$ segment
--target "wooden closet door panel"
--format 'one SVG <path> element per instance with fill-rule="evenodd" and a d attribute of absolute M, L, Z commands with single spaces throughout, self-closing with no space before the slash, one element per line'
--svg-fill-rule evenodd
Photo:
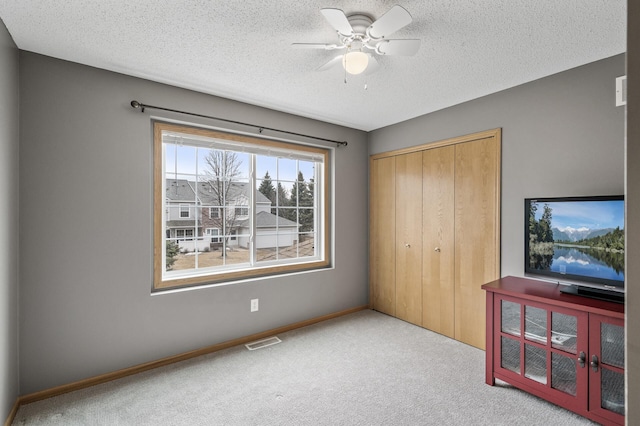
<path fill-rule="evenodd" d="M 422 308 L 422 326 L 449 337 L 454 337 L 454 177 L 455 146 L 448 146 L 440 148 L 425 150 L 423 154 L 423 235 Z"/>
<path fill-rule="evenodd" d="M 491 137 L 456 145 L 455 182 L 455 339 L 483 349 L 485 345 L 485 295 L 480 285 L 499 278 L 499 222 L 500 152 L 499 138 Z"/>
<path fill-rule="evenodd" d="M 395 278 L 396 271 L 395 266 L 396 239 L 395 234 L 395 176 L 396 172 L 394 156 L 371 161 L 370 180 L 370 283 L 371 287 L 370 296 L 373 309 L 394 316 L 396 315 L 395 309 L 396 301 Z"/>
<path fill-rule="evenodd" d="M 422 215 L 422 152 L 415 152 L 396 156 L 396 302 L 396 317 L 418 325 L 422 324 Z"/>

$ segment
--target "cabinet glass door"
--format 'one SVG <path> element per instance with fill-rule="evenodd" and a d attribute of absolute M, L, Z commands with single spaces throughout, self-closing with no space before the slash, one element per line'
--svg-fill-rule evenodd
<path fill-rule="evenodd" d="M 500 310 L 501 314 L 501 331 L 508 336 L 503 335 L 500 340 L 500 366 L 503 368 L 518 374 L 520 374 L 520 361 L 521 355 L 520 346 L 521 324 L 521 304 L 505 300 L 500 300 L 501 306 Z"/>
<path fill-rule="evenodd" d="M 500 337 L 498 341 L 500 354 L 499 368 L 512 379 L 527 379 L 526 385 L 532 386 L 534 381 L 541 391 L 555 398 L 562 398 L 564 404 L 578 411 L 587 409 L 587 401 L 588 363 L 587 359 L 588 345 L 588 317 L 585 312 L 554 306 L 547 306 L 533 302 L 502 298 L 499 303 L 500 315 Z"/>
<path fill-rule="evenodd" d="M 525 307 L 525 340 L 538 343 L 540 345 L 547 345 L 547 310 L 527 305 Z M 543 384 L 547 384 L 547 350 L 536 345 L 525 343 L 525 377 Z"/>
<path fill-rule="evenodd" d="M 606 415 L 609 419 L 624 415 L 625 409 L 624 350 L 624 328 L 622 320 L 618 320 L 592 315 L 590 327 L 591 337 L 593 344 L 590 355 L 591 377 L 593 384 L 599 391 L 592 395 L 590 410 L 597 411 L 601 415 Z"/>
<path fill-rule="evenodd" d="M 574 315 L 570 315 L 558 312 L 552 312 L 551 336 L 550 339 L 551 347 L 558 351 L 552 351 L 551 387 L 562 392 L 575 396 L 577 384 L 577 350 L 578 318 Z M 583 351 L 581 360 L 586 357 Z"/>

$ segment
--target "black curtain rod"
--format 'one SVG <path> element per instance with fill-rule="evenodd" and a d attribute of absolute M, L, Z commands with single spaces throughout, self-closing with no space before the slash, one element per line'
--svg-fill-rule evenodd
<path fill-rule="evenodd" d="M 230 120 L 217 117 L 194 113 L 177 110 L 161 107 L 143 104 L 133 99 L 130 104 L 133 108 L 140 109 L 143 114 L 146 108 L 156 109 L 176 113 L 211 119 L 236 124 L 258 128 L 259 134 L 266 130 L 313 139 L 337 144 L 339 146 L 348 146 L 348 141 L 340 141 L 329 139 L 293 132 L 271 128 L 238 121 Z"/>

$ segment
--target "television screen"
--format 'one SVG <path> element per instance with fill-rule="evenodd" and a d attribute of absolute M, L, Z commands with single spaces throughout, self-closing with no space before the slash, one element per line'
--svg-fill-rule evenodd
<path fill-rule="evenodd" d="M 525 273 L 549 276 L 560 281 L 568 279 L 570 284 L 576 282 L 603 288 L 620 290 L 624 289 L 624 196 L 601 196 L 595 197 L 540 198 L 525 200 Z"/>

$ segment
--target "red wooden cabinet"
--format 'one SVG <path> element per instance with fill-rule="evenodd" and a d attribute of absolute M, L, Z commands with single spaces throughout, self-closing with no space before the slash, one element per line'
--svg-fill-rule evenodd
<path fill-rule="evenodd" d="M 624 425 L 624 305 L 560 293 L 560 285 L 518 277 L 506 277 L 482 286 L 486 292 L 487 302 L 486 383 L 493 386 L 496 379 L 500 380 L 605 425 Z"/>

